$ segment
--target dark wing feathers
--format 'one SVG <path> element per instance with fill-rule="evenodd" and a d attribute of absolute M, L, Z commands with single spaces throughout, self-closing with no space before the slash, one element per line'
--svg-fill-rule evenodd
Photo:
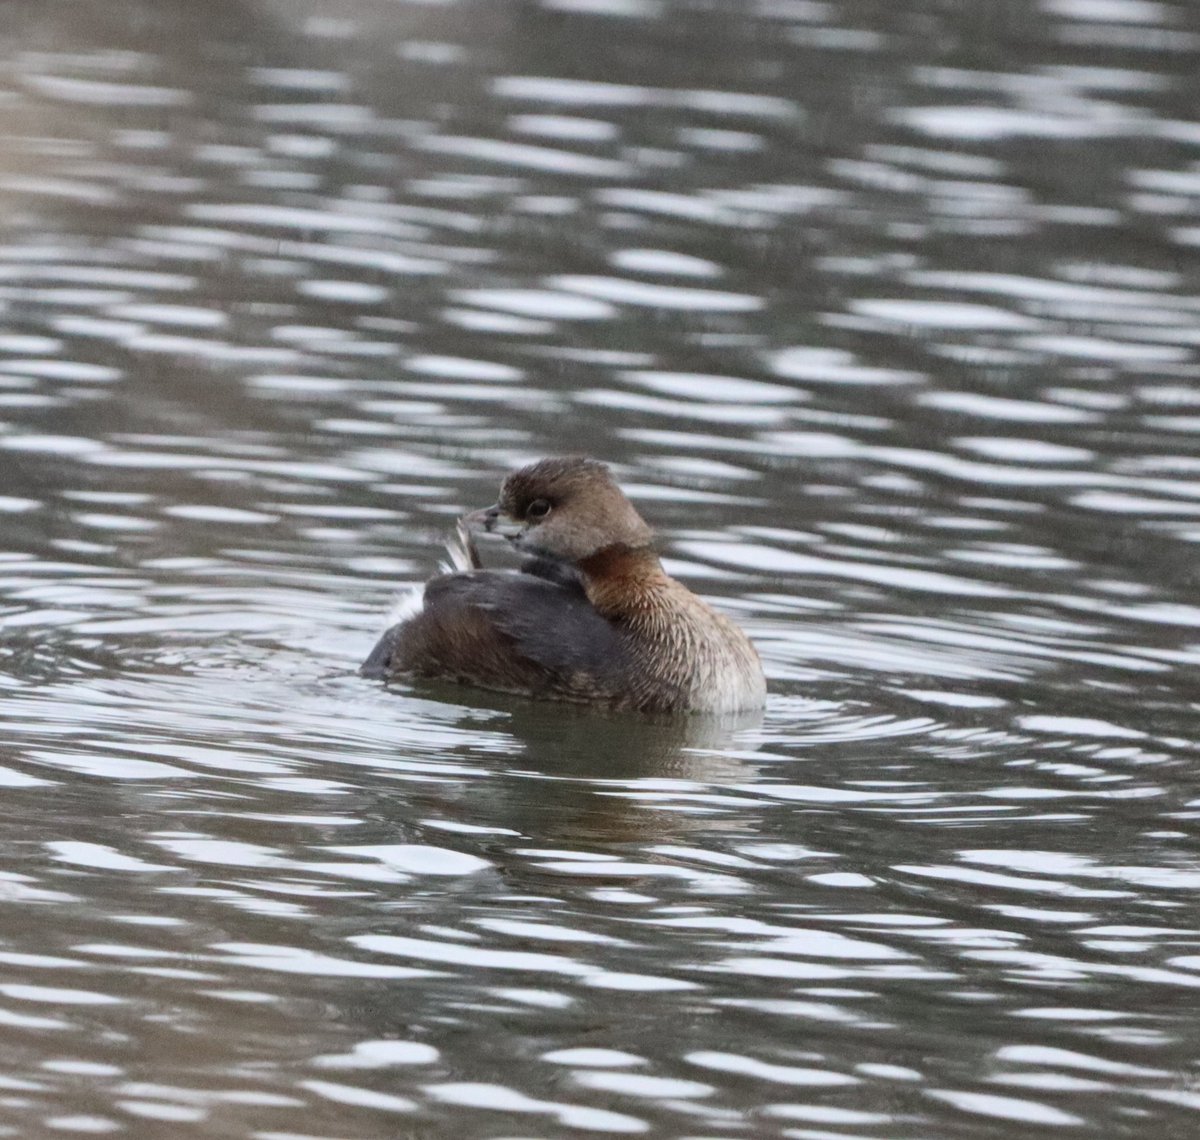
<path fill-rule="evenodd" d="M 577 593 L 581 598 L 585 598 L 582 580 L 578 571 L 572 564 L 554 558 L 543 556 L 537 556 L 524 561 L 520 567 L 521 574 L 531 575 L 545 579 Z"/>
<path fill-rule="evenodd" d="M 422 612 L 386 632 L 362 668 L 365 675 L 379 677 L 405 672 L 472 682 L 486 687 L 530 693 L 547 692 L 593 700 L 620 691 L 619 678 L 628 668 L 628 651 L 620 632 L 592 608 L 573 573 L 539 573 L 540 566 L 531 572 L 475 571 L 440 576 L 427 583 Z"/>
<path fill-rule="evenodd" d="M 498 630 L 512 639 L 519 653 L 544 668 L 556 673 L 584 673 L 599 680 L 612 676 L 626 660 L 627 650 L 623 637 L 612 624 L 596 612 L 575 578 L 567 585 L 522 574 L 508 577 L 502 584 L 489 582 L 473 602 L 486 612 Z"/>

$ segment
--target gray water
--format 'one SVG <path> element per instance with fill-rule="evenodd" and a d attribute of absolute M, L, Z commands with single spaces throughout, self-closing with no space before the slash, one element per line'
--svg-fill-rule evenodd
<path fill-rule="evenodd" d="M 304 2 L 300 0 L 14 0 L 0 8 L 0 992 L 0 1135 L 305 1138 L 791 1138 L 1188 1137 L 1200 1134 L 1200 859 L 1197 850 L 1200 618 L 1199 124 L 1200 17 L 1183 0 L 911 0 Z M 543 454 L 583 451 L 607 459 L 656 528 L 670 569 L 741 622 L 761 647 L 772 689 L 765 716 L 736 724 L 653 723 L 445 688 L 385 688 L 355 676 L 397 592 L 434 574 L 455 515 L 490 502 L 505 470 Z"/>

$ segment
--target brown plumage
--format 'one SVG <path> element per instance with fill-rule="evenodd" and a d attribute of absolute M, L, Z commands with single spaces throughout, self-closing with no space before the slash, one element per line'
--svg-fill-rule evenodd
<path fill-rule="evenodd" d="M 665 712 L 730 712 L 762 706 L 766 687 L 758 655 L 743 632 L 666 573 L 652 547 L 652 533 L 601 463 L 580 457 L 541 460 L 506 477 L 497 505 L 466 517 L 467 528 L 501 533 L 532 558 L 519 572 L 474 569 L 437 577 L 426 585 L 420 610 L 385 633 L 361 670 L 366 676 L 440 678 L 528 696 L 584 702 L 610 708 Z"/>

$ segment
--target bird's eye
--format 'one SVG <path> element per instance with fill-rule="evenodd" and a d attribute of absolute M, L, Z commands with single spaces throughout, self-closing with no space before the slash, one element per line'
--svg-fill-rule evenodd
<path fill-rule="evenodd" d="M 526 509 L 526 519 L 540 519 L 548 515 L 551 509 L 551 505 L 546 499 L 538 499 L 531 502 Z"/>

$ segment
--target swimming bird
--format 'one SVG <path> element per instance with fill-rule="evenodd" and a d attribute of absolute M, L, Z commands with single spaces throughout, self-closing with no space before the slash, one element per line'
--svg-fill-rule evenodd
<path fill-rule="evenodd" d="M 608 709 L 669 713 L 729 713 L 762 707 L 767 692 L 761 662 L 749 638 L 731 621 L 666 573 L 654 548 L 652 531 L 614 480 L 607 465 L 586 457 L 547 458 L 511 473 L 503 480 L 497 504 L 461 519 L 469 568 L 435 577 L 426 584 L 419 609 L 384 633 L 359 672 L 371 678 L 437 678 L 530 697 L 578 702 Z M 472 538 L 479 533 L 500 534 L 529 557 L 519 570 L 481 569 Z"/>

